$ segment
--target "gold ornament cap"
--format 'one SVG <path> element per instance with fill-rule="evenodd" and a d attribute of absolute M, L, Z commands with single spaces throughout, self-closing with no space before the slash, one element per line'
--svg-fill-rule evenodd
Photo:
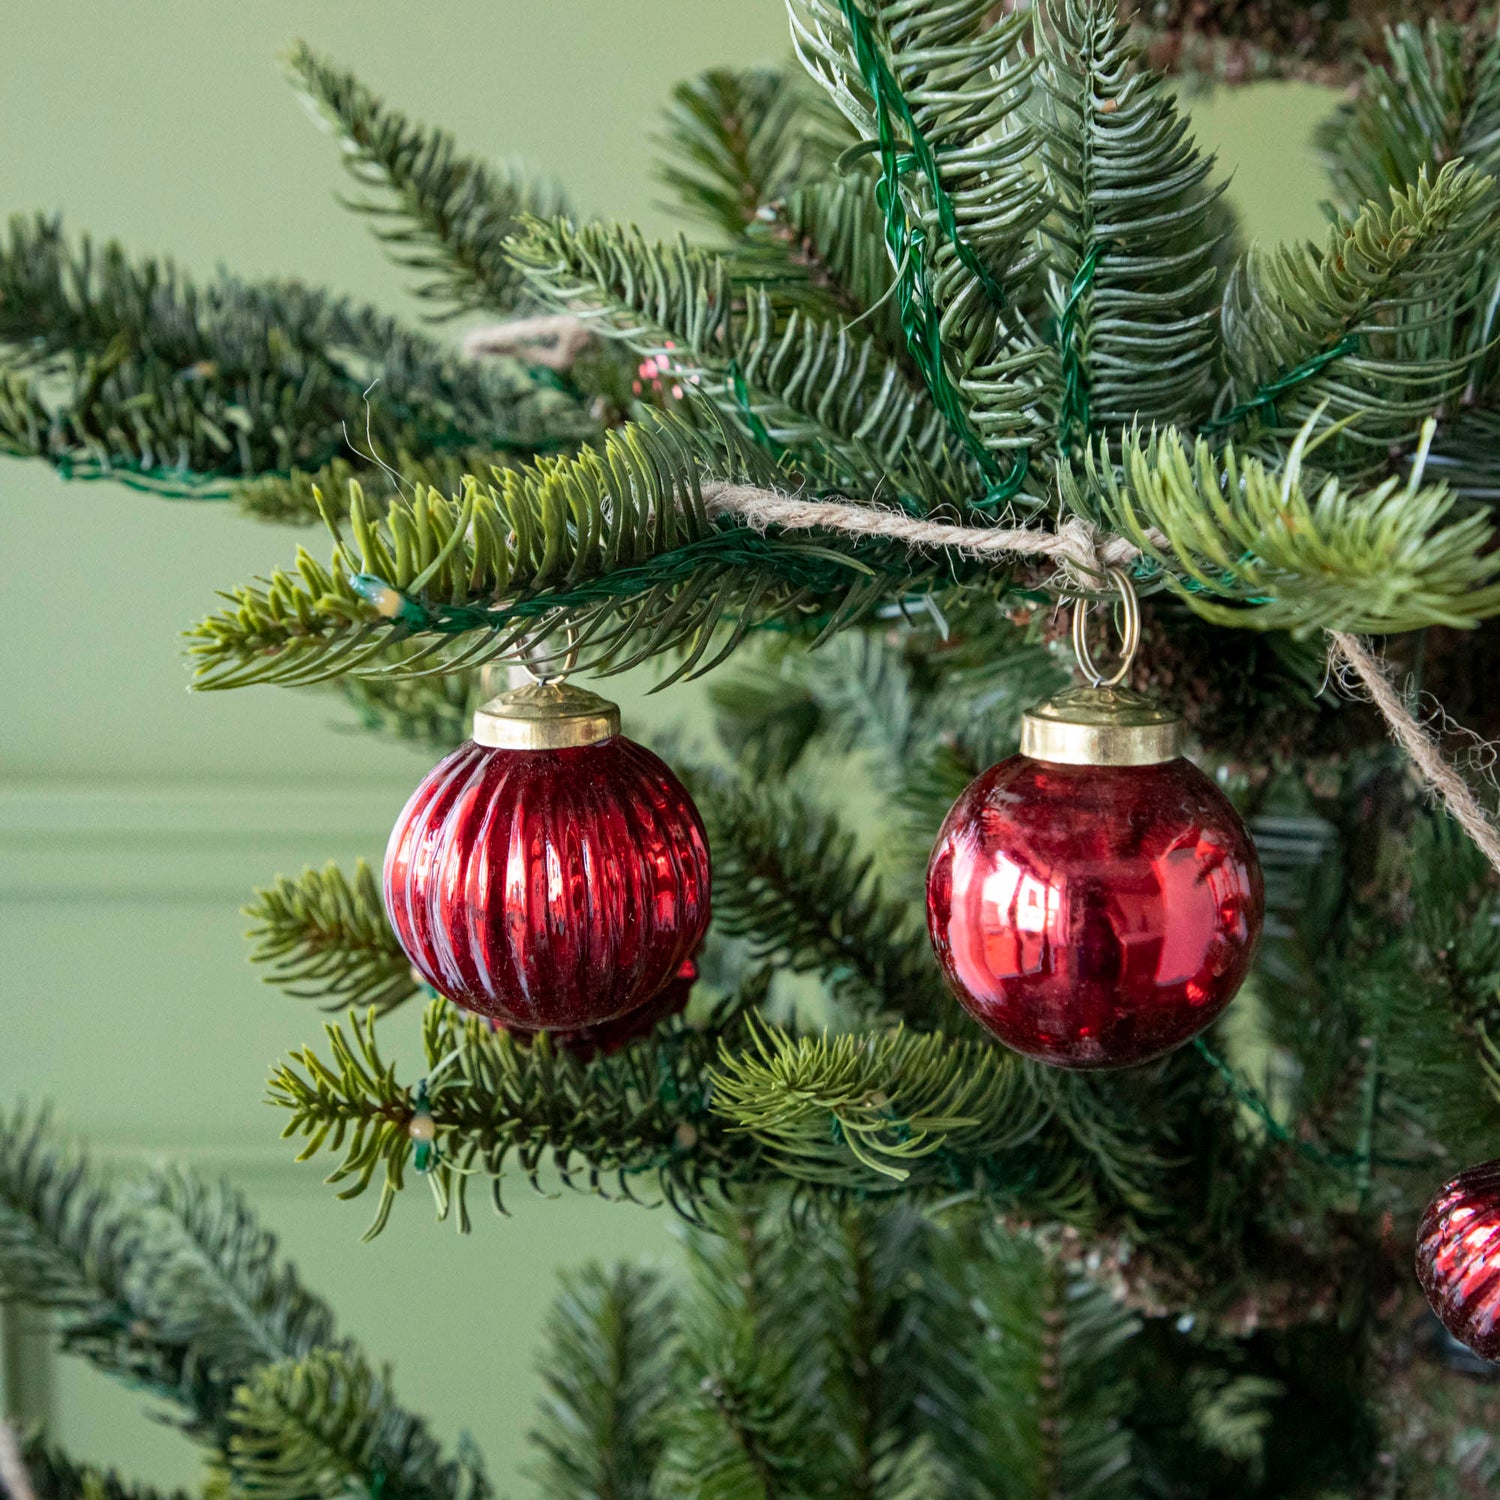
<path fill-rule="evenodd" d="M 487 747 L 514 750 L 553 750 L 597 744 L 621 733 L 620 707 L 597 694 L 557 680 L 530 683 L 502 694 L 483 704 L 473 715 L 473 741 Z"/>
<path fill-rule="evenodd" d="M 1118 766 L 1145 766 L 1173 760 L 1182 754 L 1184 723 L 1178 714 L 1127 688 L 1106 684 L 1073 688 L 1035 705 L 1022 716 L 1021 753 L 1034 759 L 1069 765 Z"/>

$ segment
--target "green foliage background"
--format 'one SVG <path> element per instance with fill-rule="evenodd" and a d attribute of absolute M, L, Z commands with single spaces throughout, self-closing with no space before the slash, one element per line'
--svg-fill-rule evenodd
<path fill-rule="evenodd" d="M 232 583 L 285 558 L 287 537 L 208 507 L 140 503 L 111 485 L 65 484 L 38 465 L 3 464 L 0 555 L 10 560 L 0 610 L 0 944 L 5 957 L 0 1099 L 57 1097 L 81 1132 L 122 1155 L 160 1154 L 225 1169 L 248 1189 L 312 1283 L 337 1296 L 343 1325 L 396 1365 L 401 1395 L 448 1439 L 467 1426 L 481 1433 L 497 1486 L 511 1487 L 538 1387 L 529 1367 L 556 1267 L 595 1255 L 676 1254 L 665 1217 L 572 1195 L 551 1203 L 514 1193 L 514 1217 L 461 1241 L 408 1212 L 373 1247 L 356 1246 L 367 1208 L 340 1205 L 277 1145 L 261 1097 L 265 1062 L 286 1050 L 293 1016 L 315 1040 L 316 1013 L 282 1003 L 243 968 L 235 908 L 268 868 L 378 855 L 389 823 L 427 756 L 335 729 L 344 711 L 315 696 L 260 691 L 187 697 L 176 635 L 199 597 L 186 578 L 190 566 Z M 72 230 L 99 229 L 144 253 L 170 250 L 199 275 L 225 261 L 244 274 L 297 273 L 393 309 L 410 307 L 403 276 L 332 198 L 348 184 L 284 86 L 277 54 L 297 34 L 335 56 L 416 116 L 441 121 L 477 154 L 521 157 L 560 178 L 584 210 L 669 235 L 676 226 L 654 206 L 643 150 L 673 83 L 715 63 L 780 59 L 787 47 L 780 0 L 573 0 L 566 8 L 503 0 L 351 8 L 334 0 L 270 0 L 237 10 L 170 0 L 123 8 L 73 0 L 26 8 L 11 0 L 0 57 L 0 183 L 6 203 L 65 211 Z M 1293 84 L 1194 102 L 1203 143 L 1219 150 L 1251 233 L 1269 242 L 1318 232 L 1318 182 L 1308 136 L 1331 96 Z M 5 1400 L 22 1411 L 51 1402 L 55 1437 L 75 1454 L 165 1482 L 191 1479 L 197 1462 L 182 1439 L 134 1420 L 133 1401 L 75 1363 L 57 1367 L 50 1392 L 37 1345 L 11 1339 L 29 1358 L 7 1372 Z M 647 703 L 636 677 L 611 682 L 640 737 L 693 727 L 706 687 L 687 684 Z M 393 1021 L 392 1044 L 414 1058 L 416 1014 Z M 269 805 L 290 816 L 252 822 Z"/>

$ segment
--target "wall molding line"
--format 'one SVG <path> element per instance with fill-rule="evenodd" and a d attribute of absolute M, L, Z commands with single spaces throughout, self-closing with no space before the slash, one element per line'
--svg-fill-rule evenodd
<path fill-rule="evenodd" d="M 360 856 L 376 862 L 409 788 L 400 785 L 306 786 L 191 783 L 154 785 L 0 782 L 0 902 L 17 907 L 77 900 L 242 906 L 253 884 L 332 859 L 347 865 Z"/>

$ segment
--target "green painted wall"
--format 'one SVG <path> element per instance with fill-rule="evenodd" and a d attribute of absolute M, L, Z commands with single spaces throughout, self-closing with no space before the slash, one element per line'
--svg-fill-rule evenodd
<path fill-rule="evenodd" d="M 509 1221 L 483 1219 L 468 1241 L 434 1224 L 419 1191 L 408 1196 L 383 1240 L 361 1247 L 366 1206 L 338 1204 L 275 1138 L 280 1122 L 259 1100 L 268 1063 L 292 1046 L 317 1039 L 318 1017 L 261 986 L 244 965 L 237 908 L 252 885 L 308 862 L 378 855 L 391 819 L 423 767 L 421 756 L 346 733 L 330 700 L 263 688 L 221 697 L 190 697 L 175 633 L 213 602 L 213 590 L 289 557 L 298 537 L 248 524 L 213 506 L 151 500 L 110 485 L 67 485 L 38 470 L 0 460 L 0 988 L 0 1101 L 49 1098 L 107 1155 L 183 1158 L 244 1183 L 314 1283 L 334 1296 L 349 1329 L 395 1365 L 398 1390 L 448 1434 L 473 1431 L 511 1492 L 535 1395 L 530 1358 L 556 1267 L 595 1255 L 672 1254 L 666 1216 L 574 1197 L 539 1201 L 517 1184 Z M 0 208 L 63 210 L 70 225 L 176 256 L 188 269 L 297 274 L 391 305 L 406 305 L 399 276 L 333 195 L 343 186 L 333 153 L 281 82 L 276 53 L 297 34 L 334 53 L 409 112 L 448 124 L 471 150 L 525 158 L 566 180 L 581 208 L 668 230 L 643 158 L 658 105 L 675 79 L 712 64 L 778 58 L 787 46 L 778 0 L 601 0 L 354 4 L 307 0 L 207 6 L 195 0 L 52 0 L 44 7 L 6 0 L 0 62 Z M 1291 87 L 1202 101 L 1196 107 L 1205 137 L 1220 144 L 1257 236 L 1313 233 L 1317 184 L 1304 143 L 1325 96 Z M 59 1439 L 79 1453 L 158 1480 L 191 1480 L 195 1455 L 177 1436 L 140 1420 L 140 1402 L 71 1365 L 53 1366 L 13 1339 L 3 1377 L 11 1405 L 48 1413 Z M 619 692 L 638 727 L 694 714 L 702 699 L 690 688 L 642 704 L 638 684 Z M 416 1055 L 411 1019 L 395 1022 L 399 1055 Z"/>

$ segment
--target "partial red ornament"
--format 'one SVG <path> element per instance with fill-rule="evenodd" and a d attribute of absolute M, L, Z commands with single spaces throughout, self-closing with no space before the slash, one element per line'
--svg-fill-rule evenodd
<path fill-rule="evenodd" d="M 1118 1068 L 1158 1059 L 1199 1034 L 1223 1012 L 1249 971 L 1264 916 L 1263 882 L 1253 842 L 1233 806 L 1204 774 L 1177 753 L 1181 721 L 1130 692 L 1098 687 L 1073 690 L 1031 711 L 1024 720 L 1025 753 L 1000 763 L 975 780 L 956 802 L 942 827 L 928 870 L 928 922 L 934 948 L 955 994 L 975 1018 L 1009 1047 L 1045 1063 L 1073 1069 Z"/>
<path fill-rule="evenodd" d="M 399 817 L 386 851 L 384 901 L 395 933 L 415 968 L 434 989 L 459 1005 L 510 1028 L 569 1032 L 610 1022 L 643 1006 L 667 989 L 703 938 L 709 920 L 710 872 L 706 833 L 688 791 L 659 757 L 620 734 L 618 708 L 595 695 L 557 682 L 528 686 L 491 701 L 475 714 L 475 738 L 447 757 L 422 782 Z"/>
<path fill-rule="evenodd" d="M 1500 1361 L 1500 1159 L 1465 1169 L 1442 1188 L 1425 1211 L 1419 1229 L 1416 1254 L 1416 1273 L 1432 1308 L 1451 1335 L 1483 1360 Z"/>
<path fill-rule="evenodd" d="M 699 974 L 696 960 L 689 958 L 683 962 L 675 976 L 659 994 L 638 1007 L 611 1021 L 570 1031 L 556 1031 L 548 1033 L 558 1048 L 582 1060 L 615 1054 L 628 1045 L 649 1035 L 662 1023 L 680 1014 L 686 1009 Z M 525 1043 L 543 1033 L 493 1021 L 491 1025 Z"/>

